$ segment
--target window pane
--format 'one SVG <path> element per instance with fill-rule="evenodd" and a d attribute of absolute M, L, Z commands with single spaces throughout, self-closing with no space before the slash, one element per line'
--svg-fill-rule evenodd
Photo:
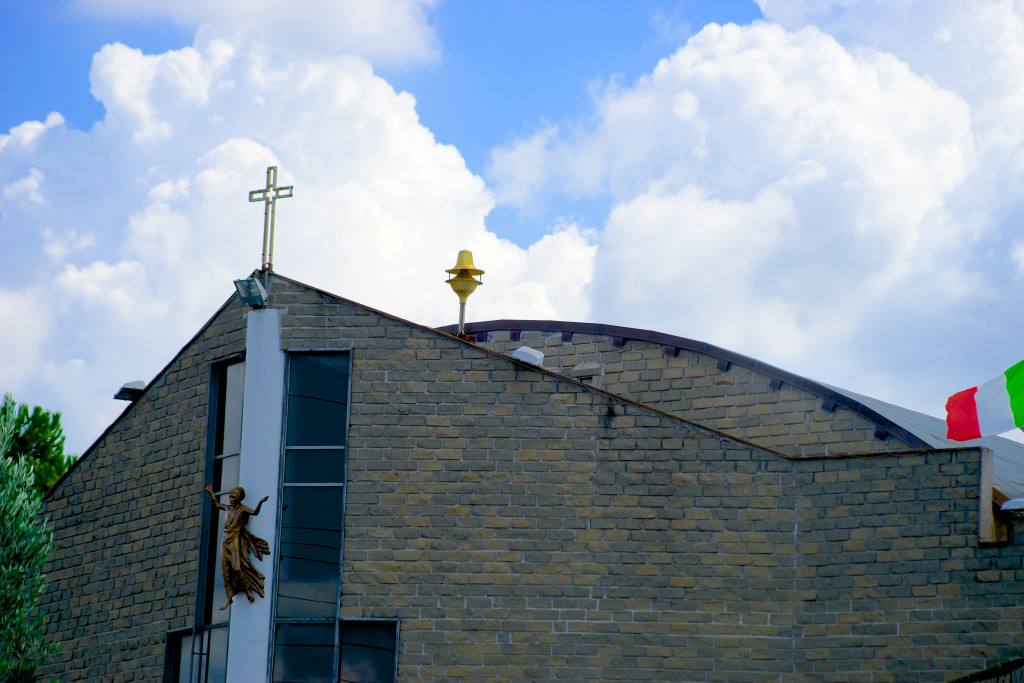
<path fill-rule="evenodd" d="M 285 487 L 283 493 L 277 611 L 278 617 L 335 617 L 340 567 L 340 549 L 342 514 L 342 490 L 337 487 Z"/>
<path fill-rule="evenodd" d="M 239 453 L 240 447 L 244 382 L 244 363 L 237 363 L 227 367 L 225 373 L 225 397 L 223 435 L 223 454 L 229 454 Z"/>
<path fill-rule="evenodd" d="M 226 493 L 238 485 L 239 475 L 242 410 L 245 364 L 241 362 L 228 365 L 215 366 L 216 378 L 214 384 L 218 387 L 217 410 L 216 415 L 211 415 L 211 420 L 215 420 L 216 431 L 213 442 L 214 459 L 212 476 L 209 480 L 221 503 L 228 503 Z M 220 550 L 223 537 L 223 514 L 215 508 L 209 519 L 208 538 L 203 569 L 205 576 L 202 621 L 204 625 L 227 623 L 229 610 L 219 611 L 219 607 L 226 599 L 220 560 Z M 203 493 L 203 505 L 211 505 Z"/>
<path fill-rule="evenodd" d="M 339 680 L 345 683 L 393 683 L 395 670 L 395 624 L 391 622 L 341 622 L 342 634 Z"/>
<path fill-rule="evenodd" d="M 294 446 L 319 445 L 344 445 L 346 441 L 346 422 L 348 387 L 348 355 L 291 355 L 290 362 L 287 439 L 286 444 Z"/>
<path fill-rule="evenodd" d="M 212 521 L 213 526 L 211 537 L 215 537 L 215 542 L 211 544 L 209 560 L 213 568 L 213 580 L 207 590 L 207 624 L 222 624 L 227 623 L 230 612 L 230 607 L 225 610 L 218 609 L 226 600 L 223 574 L 221 564 L 220 555 L 224 532 L 224 512 L 215 508 Z M 218 499 L 224 504 L 228 504 L 228 494 L 221 494 Z"/>
<path fill-rule="evenodd" d="M 396 627 L 395 622 L 384 621 L 376 622 L 364 622 L 342 621 L 342 643 L 358 645 L 383 649 L 394 650 L 396 643 Z"/>
<path fill-rule="evenodd" d="M 181 636 L 179 654 L 174 673 L 174 683 L 198 683 L 199 677 L 198 664 L 194 670 L 192 667 L 193 655 L 192 651 L 193 645 L 193 640 L 191 634 Z"/>
<path fill-rule="evenodd" d="M 188 633 L 180 636 L 180 649 L 173 680 L 177 683 L 226 683 L 227 636 L 228 632 L 226 628 L 217 628 L 200 632 L 194 637 Z"/>
<path fill-rule="evenodd" d="M 222 492 L 229 491 L 238 485 L 239 469 L 239 455 L 233 455 L 231 456 L 226 456 L 216 459 L 214 463 L 214 483 L 213 488 L 218 492 Z"/>
<path fill-rule="evenodd" d="M 206 674 L 205 683 L 226 683 L 226 667 L 228 643 L 228 628 L 216 628 L 207 632 L 207 656 L 204 663 Z"/>
<path fill-rule="evenodd" d="M 316 449 L 314 450 L 287 450 L 285 460 L 285 483 L 343 483 L 344 449 Z"/>
<path fill-rule="evenodd" d="M 273 674 L 273 683 L 332 683 L 333 673 L 335 632 L 333 624 L 278 624 L 275 639 Z"/>

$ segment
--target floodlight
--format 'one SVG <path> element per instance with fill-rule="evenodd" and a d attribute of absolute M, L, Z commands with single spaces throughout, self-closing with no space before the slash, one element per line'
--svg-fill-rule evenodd
<path fill-rule="evenodd" d="M 250 278 L 235 280 L 234 283 L 242 303 L 253 308 L 262 308 L 266 306 L 267 292 L 261 283 L 255 278 Z"/>
<path fill-rule="evenodd" d="M 118 400 L 135 401 L 145 392 L 145 382 L 140 380 L 125 383 L 113 397 Z"/>

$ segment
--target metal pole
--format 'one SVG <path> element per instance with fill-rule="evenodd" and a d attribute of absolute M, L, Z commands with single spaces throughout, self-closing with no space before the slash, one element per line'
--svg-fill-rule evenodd
<path fill-rule="evenodd" d="M 459 325 L 458 330 L 458 335 L 462 336 L 464 333 L 465 309 L 466 305 L 465 303 L 460 303 Z"/>
<path fill-rule="evenodd" d="M 274 199 L 271 193 L 276 185 L 276 167 L 267 167 L 267 174 L 264 234 L 263 261 L 261 269 L 266 270 L 272 270 L 273 228 L 273 211 Z"/>
<path fill-rule="evenodd" d="M 266 265 L 266 270 L 273 270 L 273 264 L 272 266 L 273 256 L 274 224 L 274 220 L 275 214 L 273 204 L 270 208 L 271 213 L 270 218 L 270 230 L 269 234 L 270 236 L 269 253 Z"/>

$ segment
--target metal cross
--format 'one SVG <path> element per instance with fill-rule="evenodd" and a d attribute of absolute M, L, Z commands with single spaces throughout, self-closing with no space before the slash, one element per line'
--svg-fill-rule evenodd
<path fill-rule="evenodd" d="M 261 270 L 272 270 L 274 228 L 275 218 L 275 204 L 277 199 L 288 198 L 292 197 L 293 186 L 277 187 L 277 166 L 267 167 L 267 184 L 265 188 L 249 192 L 249 202 L 256 202 L 261 201 L 265 202 L 265 214 Z"/>

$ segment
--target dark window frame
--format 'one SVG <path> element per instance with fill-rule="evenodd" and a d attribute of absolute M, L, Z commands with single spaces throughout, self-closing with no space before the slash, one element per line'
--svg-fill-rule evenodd
<path fill-rule="evenodd" d="M 285 375 L 284 399 L 279 475 L 279 502 L 276 519 L 275 562 L 271 631 L 269 635 L 271 678 L 273 675 L 278 626 L 283 624 L 298 625 L 334 625 L 333 667 L 332 680 L 338 681 L 340 662 L 341 620 L 339 616 L 343 589 L 341 581 L 345 532 L 344 520 L 347 508 L 348 448 L 351 412 L 353 354 L 351 349 L 297 349 L 288 351 Z M 281 546 L 283 538 L 282 527 L 284 515 L 281 507 L 285 501 L 285 488 L 303 489 L 317 487 L 341 489 L 341 503 L 338 545 L 338 573 L 334 613 L 329 616 L 304 617 L 300 616 L 280 617 L 278 613 L 278 600 L 280 581 Z M 345 396 L 344 444 L 335 444 L 290 446 L 288 440 L 292 369 L 293 359 L 301 356 L 345 356 L 347 361 Z M 341 482 L 285 482 L 286 457 L 290 450 L 340 450 L 343 459 Z M 396 668 L 397 664 L 397 649 L 396 645 Z"/>
<path fill-rule="evenodd" d="M 194 631 L 192 628 L 188 628 L 165 632 L 165 658 L 163 678 L 164 683 L 173 683 L 179 679 L 179 665 L 182 642 L 185 637 L 191 637 Z"/>
<path fill-rule="evenodd" d="M 211 363 L 210 400 L 204 467 L 204 486 L 215 487 L 215 474 L 217 462 L 236 455 L 240 463 L 241 453 L 233 454 L 218 453 L 222 448 L 224 437 L 220 432 L 225 416 L 226 390 L 228 368 L 245 362 L 245 353 L 240 353 Z M 227 619 L 217 624 L 212 623 L 216 597 L 209 594 L 214 589 L 219 553 L 216 543 L 219 531 L 213 524 L 216 515 L 204 489 L 202 493 L 202 525 L 199 585 L 197 589 L 195 610 L 197 630 L 202 630 L 208 626 L 221 627 L 228 625 Z M 217 494 L 225 493 L 214 489 Z"/>
<path fill-rule="evenodd" d="M 207 609 L 211 602 L 210 592 L 215 584 L 214 576 L 216 571 L 218 555 L 216 547 L 217 530 L 213 528 L 214 514 L 204 489 L 200 492 L 202 503 L 201 508 L 198 569 L 192 627 L 167 632 L 165 640 L 165 662 L 163 680 L 167 683 L 176 683 L 181 680 L 180 661 L 183 640 L 187 637 L 190 643 L 194 643 L 196 637 L 202 637 L 209 631 L 228 628 L 228 621 L 216 624 L 210 624 L 212 609 Z M 203 484 L 213 486 L 215 465 L 218 458 L 224 458 L 217 454 L 224 437 L 220 432 L 225 409 L 227 367 L 246 362 L 244 351 L 212 361 L 209 366 L 207 421 L 203 466 Z"/>
<path fill-rule="evenodd" d="M 167 632 L 165 639 L 165 658 L 163 679 L 164 683 L 177 683 L 181 681 L 207 683 L 210 679 L 210 670 L 209 666 L 210 650 L 205 641 L 213 637 L 215 632 L 223 632 L 225 658 L 223 663 L 226 675 L 227 651 L 227 623 L 210 628 L 188 628 Z M 181 658 L 184 652 L 184 644 L 187 639 L 189 646 L 190 654 L 187 672 L 183 670 Z M 199 671 L 193 669 L 197 655 L 202 659 L 205 655 L 205 661 L 200 661 Z M 195 638 L 200 638 L 203 643 L 198 653 L 195 646 Z"/>
<path fill-rule="evenodd" d="M 372 622 L 383 623 L 394 623 L 394 638 L 393 667 L 392 680 L 398 682 L 398 657 L 400 646 L 400 619 L 396 618 L 375 618 L 371 617 L 359 618 L 350 617 L 348 618 L 339 618 L 339 623 L 337 645 L 339 650 L 338 655 L 340 669 L 340 660 L 342 655 L 342 646 L 340 633 L 342 629 L 341 624 L 350 623 L 368 623 Z M 340 670 L 334 680 L 340 681 Z"/>
<path fill-rule="evenodd" d="M 373 624 L 390 625 L 393 630 L 391 635 L 392 643 L 391 647 L 380 647 L 363 643 L 348 642 L 348 646 L 364 651 L 371 650 L 387 653 L 386 661 L 390 660 L 390 666 L 385 670 L 377 669 L 377 672 L 391 677 L 387 681 L 394 683 L 398 682 L 398 658 L 400 647 L 400 620 L 396 618 L 362 617 L 347 617 L 334 620 L 334 651 L 335 669 L 330 675 L 330 680 L 336 683 L 350 683 L 350 679 L 341 678 L 341 665 L 344 654 L 343 632 L 349 627 Z M 275 624 L 275 637 L 279 626 L 296 627 L 300 632 L 303 627 L 328 627 L 332 625 L 329 621 L 310 622 L 288 621 Z M 309 647 L 326 647 L 326 642 L 320 646 L 312 639 L 291 642 L 292 646 L 302 643 Z M 296 638 L 293 632 L 292 639 Z M 271 675 L 273 680 L 273 669 Z"/>

